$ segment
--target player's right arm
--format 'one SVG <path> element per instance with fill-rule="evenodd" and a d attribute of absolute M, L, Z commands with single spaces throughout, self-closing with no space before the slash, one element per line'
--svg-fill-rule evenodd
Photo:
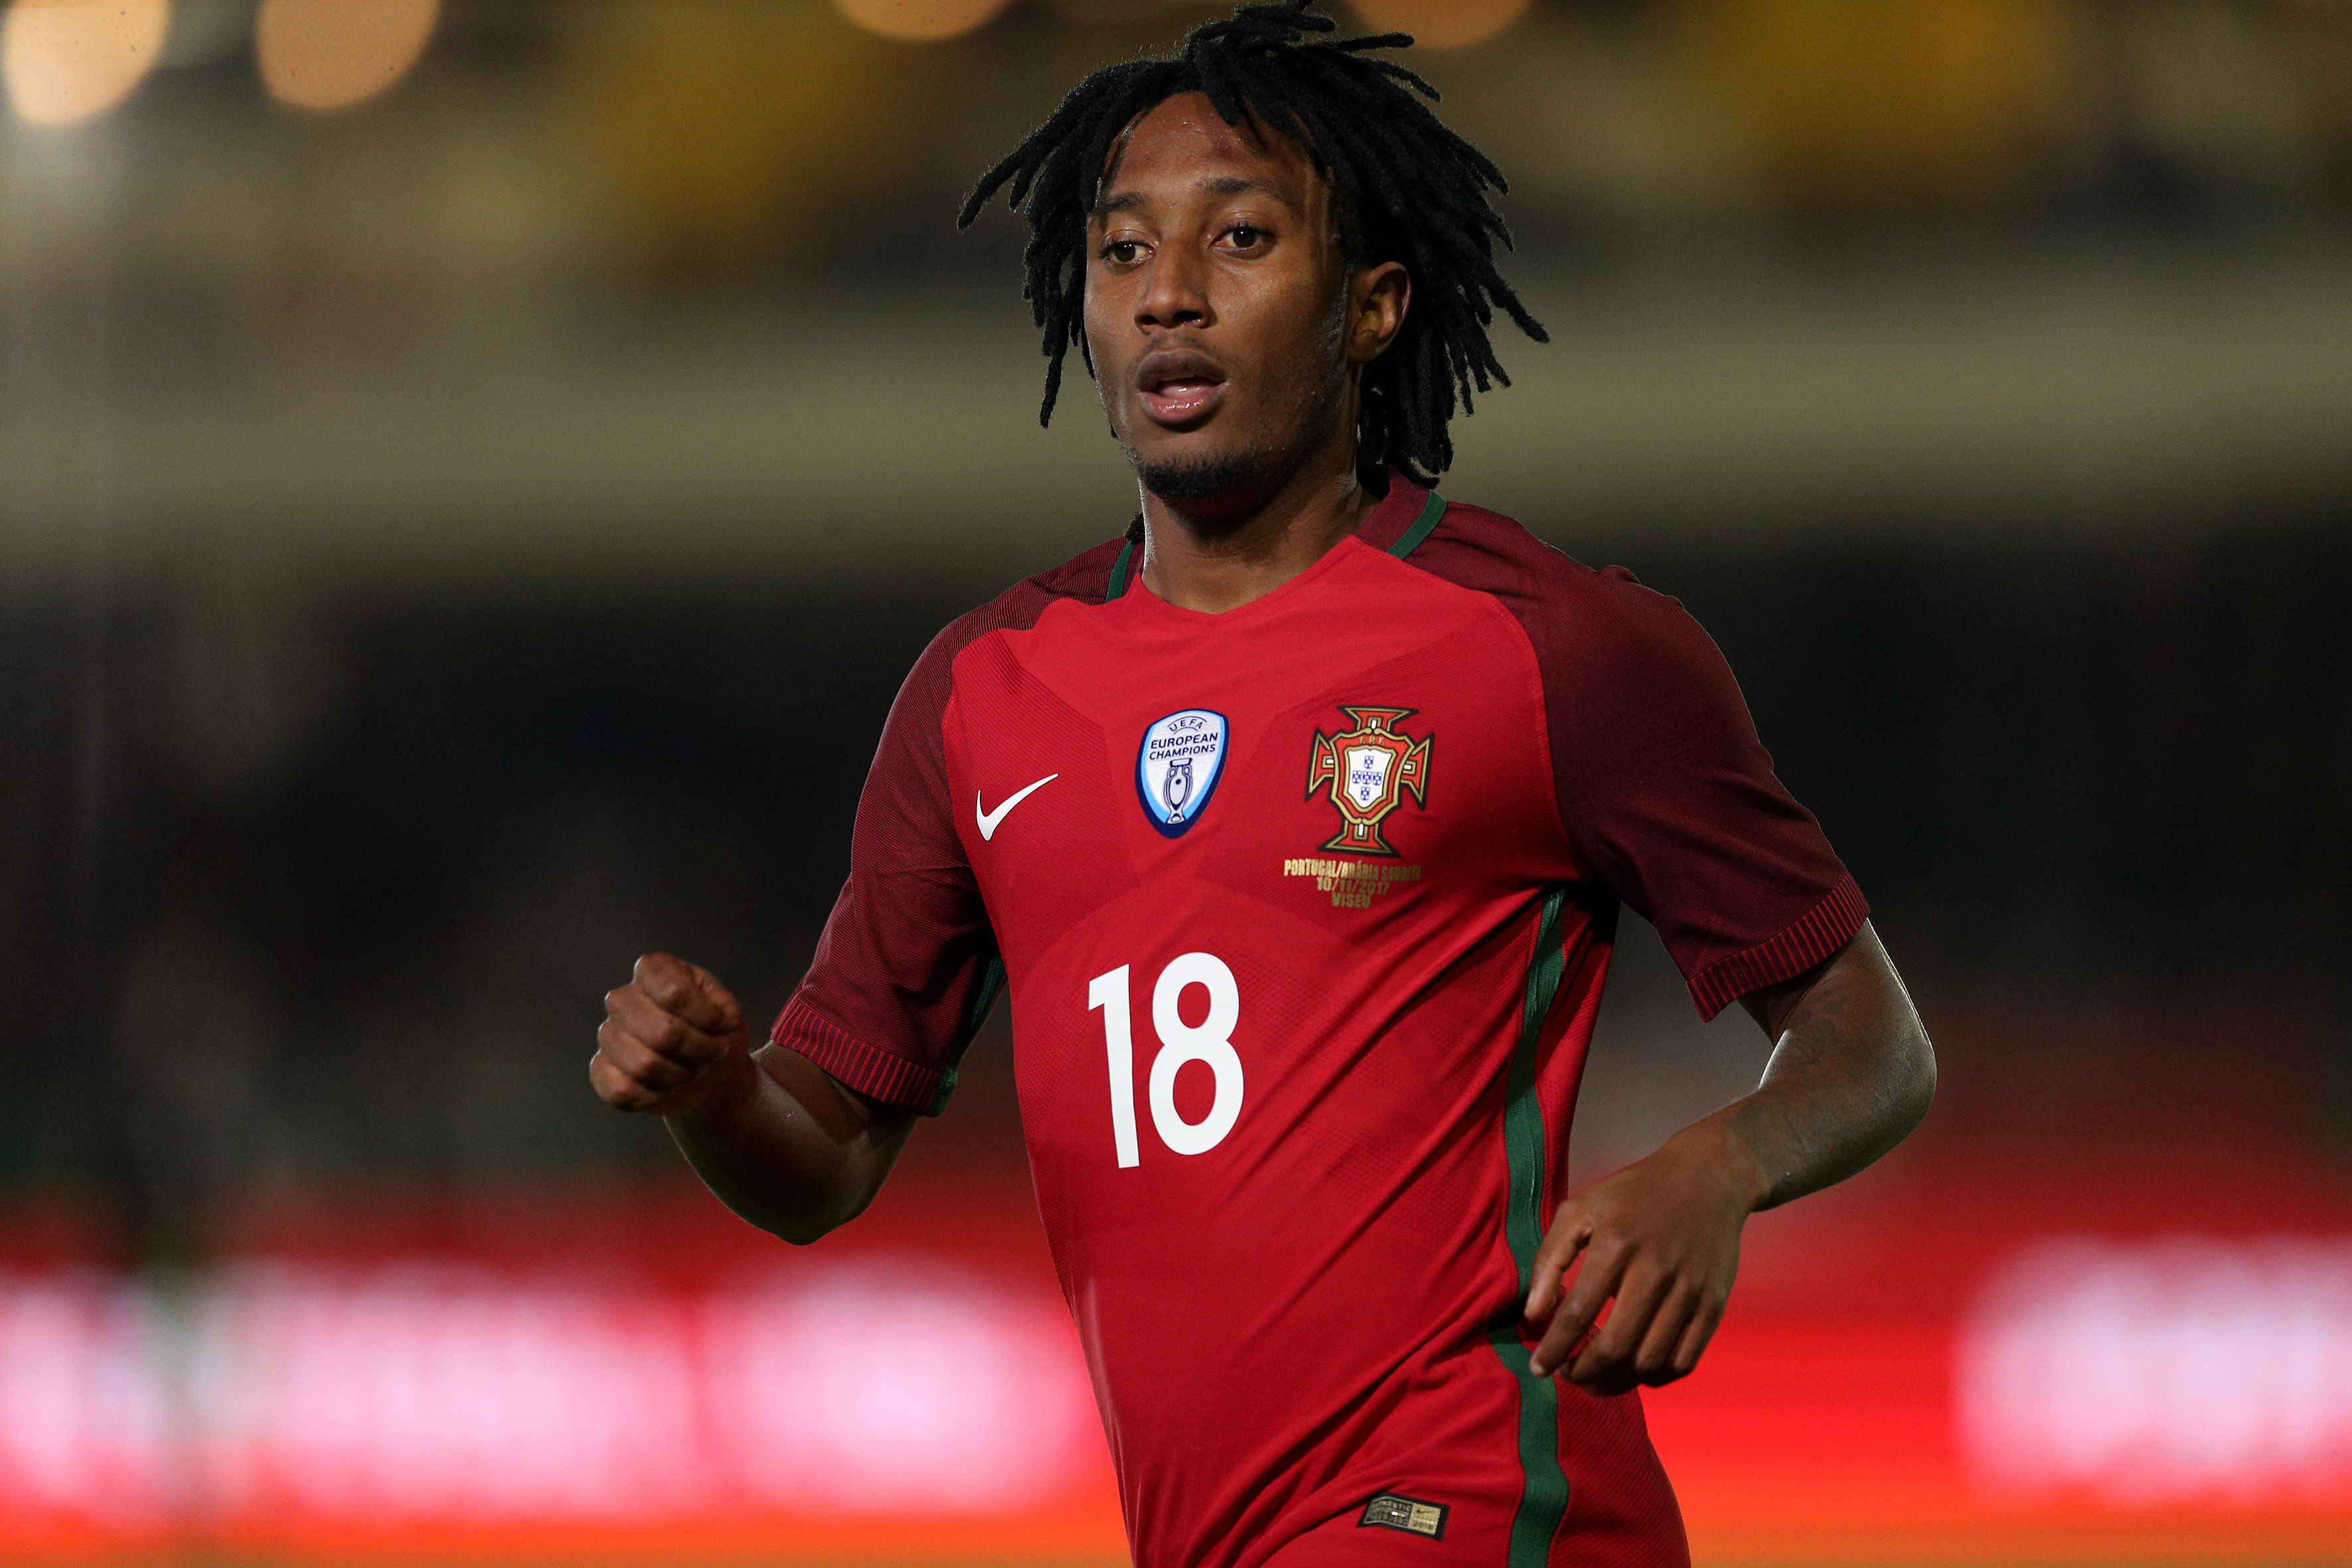
<path fill-rule="evenodd" d="M 619 1110 L 661 1115 L 696 1172 L 735 1214 L 795 1245 L 813 1241 L 863 1212 L 888 1173 L 913 1127 L 914 1112 L 880 1103 L 840 1083 L 802 1054 L 774 1043 L 751 1051 L 741 1006 L 709 972 L 667 953 L 640 958 L 629 983 L 610 992 L 589 1075 L 598 1096 Z"/>
<path fill-rule="evenodd" d="M 1098 598 L 1120 541 L 1085 556 L 1076 588 L 1024 584 L 942 630 L 916 663 L 893 704 L 861 795 L 851 837 L 850 873 L 820 936 L 810 967 L 760 1048 L 753 1051 L 740 1005 L 708 971 L 665 953 L 640 958 L 631 982 L 609 993 L 590 1079 L 600 1097 L 620 1109 L 662 1116 L 696 1172 L 738 1215 L 793 1243 L 810 1243 L 864 1211 L 888 1174 L 919 1117 L 940 1112 L 953 1087 L 956 1065 L 1004 979 L 999 950 L 958 825 L 980 811 L 978 797 L 950 790 L 944 730 L 957 657 L 990 630 L 1030 625 L 1056 595 L 1082 591 Z"/>

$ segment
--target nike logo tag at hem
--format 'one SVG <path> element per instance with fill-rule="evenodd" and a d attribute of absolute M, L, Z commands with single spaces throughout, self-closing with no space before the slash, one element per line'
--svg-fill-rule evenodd
<path fill-rule="evenodd" d="M 1359 1528 L 1380 1527 L 1442 1541 L 1451 1506 L 1436 1504 L 1392 1493 L 1382 1493 L 1370 1500 L 1359 1520 Z"/>
<path fill-rule="evenodd" d="M 1006 799 L 992 813 L 982 807 L 981 795 L 975 791 L 975 809 L 977 824 L 983 841 L 991 840 L 994 831 L 1010 811 L 1031 794 L 1059 776 L 1055 773 L 1047 775 L 1029 784 Z"/>

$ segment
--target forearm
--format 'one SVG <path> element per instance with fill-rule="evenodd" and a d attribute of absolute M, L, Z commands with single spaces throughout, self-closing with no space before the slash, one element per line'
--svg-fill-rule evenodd
<path fill-rule="evenodd" d="M 745 1057 L 691 1110 L 664 1119 L 693 1169 L 728 1206 L 749 1222 L 797 1245 L 813 1241 L 863 1212 L 887 1176 L 911 1127 L 911 1118 L 854 1098 L 806 1058 L 783 1047 L 770 1046 Z"/>
<path fill-rule="evenodd" d="M 1866 924 L 1847 949 L 1805 981 L 1750 1007 L 1776 1035 L 1776 1045 L 1759 1089 L 1688 1130 L 1689 1135 L 1722 1138 L 1733 1158 L 1753 1163 L 1755 1209 L 1773 1207 L 1848 1178 L 1889 1152 L 1920 1123 L 1933 1097 L 1937 1072 L 1932 1047 L 1909 998 L 1872 930 Z"/>
<path fill-rule="evenodd" d="M 1541 1375 L 1565 1367 L 1571 1379 L 1606 1394 L 1687 1375 L 1722 1318 L 1738 1267 L 1740 1232 L 1749 1213 L 1792 1200 L 1858 1172 L 1901 1141 L 1922 1119 L 1934 1091 L 1935 1062 L 1924 1029 L 1884 951 L 1867 923 L 1843 949 L 1810 973 L 1742 1000 L 1778 1042 L 1758 1090 L 1682 1131 L 1660 1151 L 1563 1202 L 1538 1252 L 1525 1309 L 1528 1323 L 1545 1325 L 1529 1365 Z M 1612 1299 L 1617 1304 L 1599 1328 L 1601 1311 Z"/>

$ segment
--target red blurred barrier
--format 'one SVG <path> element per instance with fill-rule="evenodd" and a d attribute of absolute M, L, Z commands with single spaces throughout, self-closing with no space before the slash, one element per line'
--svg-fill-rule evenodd
<path fill-rule="evenodd" d="M 1647 1397 L 1651 1428 L 1684 1503 L 1697 1556 L 1715 1563 L 2336 1563 L 2352 1561 L 2352 1188 L 2334 1166 L 2272 1145 L 2126 1159 L 1948 1161 L 1896 1154 L 1879 1173 L 1754 1220 L 1734 1309 L 1696 1376 Z"/>
<path fill-rule="evenodd" d="M 18 1561 L 116 1558 L 168 1551 L 312 1560 L 730 1558 L 1118 1561 L 1118 1512 L 1081 1363 L 1018 1175 L 913 1173 L 849 1232 L 803 1251 L 760 1237 L 696 1191 L 445 1197 L 363 1193 L 253 1207 L 235 1226 L 228 1261 L 199 1276 L 132 1279 L 89 1263 L 89 1226 L 27 1214 L 0 1237 L 0 1551 Z M 1755 1221 L 1735 1311 L 1696 1378 L 1649 1397 L 1651 1421 L 1705 1562 L 2342 1562 L 2352 1556 L 2352 1196 L 2335 1170 L 2264 1147 L 2179 1165 L 1895 1160 L 1879 1175 Z"/>

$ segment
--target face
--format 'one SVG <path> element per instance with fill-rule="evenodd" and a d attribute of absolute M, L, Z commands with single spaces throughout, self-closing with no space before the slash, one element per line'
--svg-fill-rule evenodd
<path fill-rule="evenodd" d="M 1326 184 L 1295 143 L 1254 126 L 1228 127 L 1202 93 L 1170 98 L 1139 119 L 1115 158 L 1092 224 L 1084 321 L 1101 396 L 1112 427 L 1149 489 L 1171 501 L 1203 501 L 1267 493 L 1318 452 L 1335 449 L 1351 463 L 1360 368 L 1389 345 L 1402 320 L 1409 289 L 1400 265 L 1352 268 L 1342 264 Z"/>

